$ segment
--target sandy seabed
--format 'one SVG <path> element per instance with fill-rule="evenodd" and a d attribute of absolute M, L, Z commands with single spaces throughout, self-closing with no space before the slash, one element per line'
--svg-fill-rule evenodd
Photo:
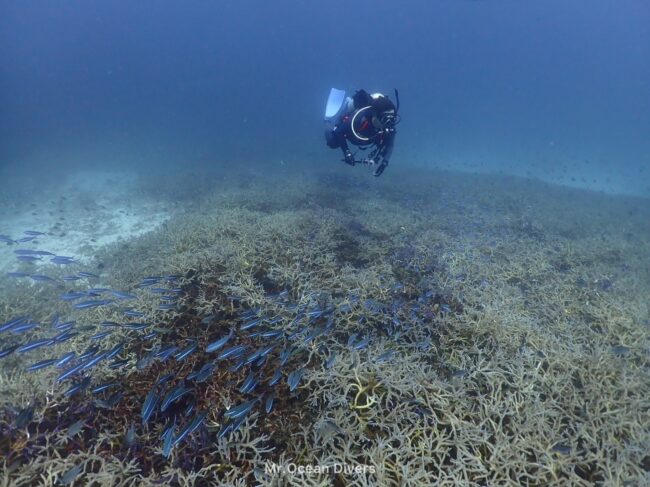
<path fill-rule="evenodd" d="M 8 199 L 1 212 L 0 233 L 17 240 L 26 231 L 45 232 L 31 242 L 0 246 L 0 268 L 26 277 L 0 276 L 0 324 L 18 317 L 39 325 L 22 332 L 0 331 L 0 431 L 0 485 L 545 485 L 647 485 L 650 481 L 650 307 L 650 206 L 647 200 L 558 187 L 522 179 L 429 171 L 406 172 L 391 167 L 380 180 L 347 167 L 312 173 L 298 170 L 267 176 L 254 172 L 133 178 L 117 175 L 97 181 L 89 174 L 55 192 Z M 77 258 L 77 264 L 55 265 L 45 256 L 33 263 L 17 262 L 16 249 L 42 250 Z M 114 349 L 118 352 L 58 382 L 57 377 L 75 365 Z M 69 364 L 28 371 L 31 364 L 63 357 L 72 350 L 76 355 Z M 17 347 L 69 331 L 72 336 L 23 353 Z M 163 409 L 164 398 L 180 385 L 188 391 Z M 218 360 L 220 351 L 239 345 L 242 354 Z M 207 345 L 230 334 L 228 344 L 211 353 Z M 61 300 L 61 294 L 94 291 L 76 300 Z M 83 300 L 106 300 L 102 305 L 76 309 Z M 81 271 L 96 275 L 75 281 L 62 279 Z M 153 413 L 145 414 L 147 400 L 154 397 Z M 250 406 L 242 416 L 235 413 L 241 404 Z M 143 313 L 137 317 L 125 316 L 125 309 Z M 57 325 L 74 320 L 69 330 Z M 120 299 L 112 290 L 132 295 Z M 210 368 L 199 381 L 195 374 Z"/>

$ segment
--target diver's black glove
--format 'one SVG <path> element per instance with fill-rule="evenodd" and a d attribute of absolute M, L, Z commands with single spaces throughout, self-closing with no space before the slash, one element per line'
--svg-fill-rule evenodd
<path fill-rule="evenodd" d="M 373 173 L 374 176 L 377 177 L 381 176 L 388 164 L 387 160 L 382 158 L 381 162 L 379 163 Z"/>
<path fill-rule="evenodd" d="M 344 155 L 344 162 L 349 165 L 354 166 L 356 161 L 355 161 L 351 151 L 347 150 Z"/>

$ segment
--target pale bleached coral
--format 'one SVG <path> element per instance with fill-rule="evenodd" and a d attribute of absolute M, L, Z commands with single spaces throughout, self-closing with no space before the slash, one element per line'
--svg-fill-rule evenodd
<path fill-rule="evenodd" d="M 146 312 L 146 319 L 190 338 L 201 332 L 197 319 L 214 313 L 220 317 L 210 326 L 225 330 L 232 328 L 235 305 L 287 313 L 268 296 L 287 288 L 294 304 L 351 305 L 351 312 L 334 312 L 334 330 L 302 348 L 300 355 L 308 370 L 296 392 L 282 396 L 270 416 L 257 408 L 237 433 L 217 440 L 222 410 L 240 400 L 226 372 L 220 370 L 204 392 L 212 402 L 205 428 L 165 460 L 161 454 L 160 430 L 139 428 L 137 448 L 124 448 L 124 434 L 137 415 L 151 377 L 133 370 L 139 348 L 127 349 L 129 383 L 124 411 L 135 415 L 116 421 L 109 411 L 95 409 L 95 426 L 74 442 L 57 442 L 64 428 L 87 412 L 81 408 L 67 421 L 67 401 L 52 386 L 55 372 L 25 373 L 26 356 L 3 359 L 0 380 L 4 407 L 0 427 L 11 434 L 11 444 L 1 443 L 3 452 L 11 452 L 0 476 L 5 485 L 52 484 L 74 465 L 84 464 L 81 482 L 102 485 L 151 485 L 161 481 L 176 485 L 417 485 L 614 485 L 647 483 L 650 460 L 648 349 L 650 229 L 647 208 L 634 199 L 608 197 L 505 178 L 422 172 L 371 183 L 355 176 L 297 174 L 276 179 L 235 175 L 219 179 L 217 193 L 202 185 L 203 193 L 191 199 L 185 187 L 176 189 L 187 205 L 160 229 L 133 240 L 109 245 L 97 257 L 105 284 L 137 294 L 133 306 Z M 57 300 L 56 289 L 20 284 L 2 287 L 2 319 L 28 313 L 41 322 L 70 311 Z M 145 275 L 180 274 L 184 293 L 177 311 L 161 314 L 150 294 L 133 286 Z M 12 429 L 13 409 L 35 404 L 34 426 L 19 434 Z M 102 308 L 82 313 L 84 322 L 120 319 L 117 309 Z M 346 342 L 353 332 L 372 338 L 368 347 L 355 351 Z M 52 351 L 82 350 L 88 344 L 79 336 Z M 288 473 L 295 466 L 329 466 L 327 473 Z M 125 374 L 99 366 L 97 378 L 118 380 Z M 363 473 L 333 473 L 335 464 L 364 467 Z M 395 302 L 394 322 L 381 310 Z M 125 337 L 117 332 L 106 344 L 117 344 Z M 19 446 L 30 452 L 29 459 L 16 454 Z M 324 365 L 333 353 L 337 356 L 331 368 Z"/>

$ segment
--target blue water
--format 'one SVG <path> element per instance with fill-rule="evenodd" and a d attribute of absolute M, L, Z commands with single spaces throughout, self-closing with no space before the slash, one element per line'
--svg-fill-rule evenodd
<path fill-rule="evenodd" d="M 324 164 L 341 164 L 341 171 L 355 171 L 339 162 L 340 155 L 325 146 L 322 134 L 323 106 L 330 87 L 400 93 L 402 118 L 391 165 L 443 167 L 467 171 L 502 172 L 610 192 L 650 195 L 650 3 L 644 0 L 446 1 L 260 1 L 67 1 L 0 2 L 0 175 L 96 168 L 167 169 L 237 164 L 272 171 L 280 161 L 316 168 Z"/>

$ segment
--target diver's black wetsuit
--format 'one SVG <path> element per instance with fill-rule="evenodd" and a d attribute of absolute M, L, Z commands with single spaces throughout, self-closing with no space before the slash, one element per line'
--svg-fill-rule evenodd
<path fill-rule="evenodd" d="M 375 177 L 381 175 L 386 167 L 392 154 L 395 136 L 394 122 L 396 113 L 395 105 L 389 98 L 383 95 L 370 95 L 363 90 L 358 90 L 353 97 L 353 109 L 343 113 L 339 120 L 335 123 L 329 122 L 326 128 L 326 135 L 327 145 L 332 148 L 342 148 L 345 163 L 352 165 L 361 162 L 377 166 L 374 173 Z M 362 161 L 356 161 L 349 149 L 348 143 L 365 148 L 374 145 L 376 149 L 371 152 L 370 157 Z"/>

